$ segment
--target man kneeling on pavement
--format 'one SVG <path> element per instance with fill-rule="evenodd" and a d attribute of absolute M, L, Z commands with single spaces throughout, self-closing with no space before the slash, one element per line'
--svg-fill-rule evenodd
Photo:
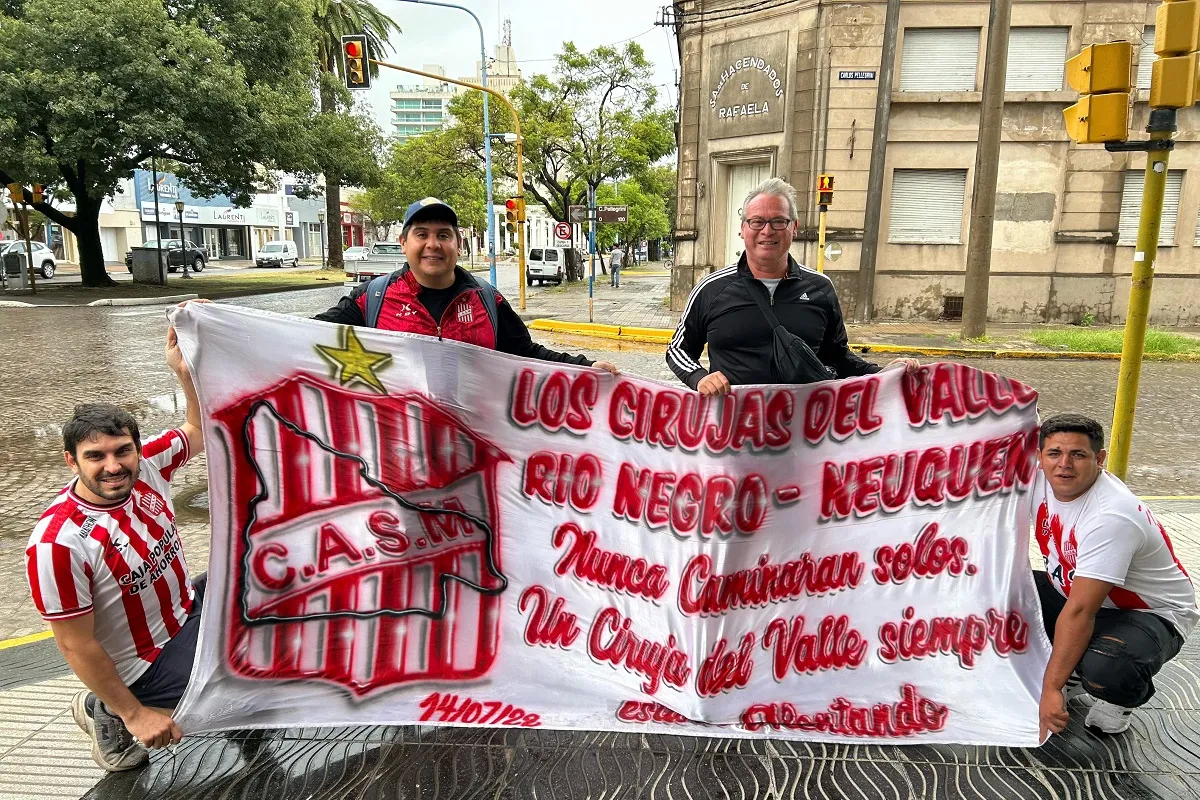
<path fill-rule="evenodd" d="M 81 404 L 63 430 L 65 461 L 76 476 L 58 495 L 36 525 L 26 551 L 27 575 L 34 603 L 51 628 L 59 650 L 87 689 L 76 696 L 71 706 L 75 721 L 92 739 L 92 758 L 109 772 L 139 767 L 148 761 L 148 749 L 177 743 L 183 734 L 170 715 L 187 686 L 195 654 L 206 575 L 190 580 L 175 522 L 170 487 L 172 476 L 203 447 L 198 398 L 172 328 L 168 333 L 167 360 L 187 396 L 186 424 L 142 443 L 136 419 L 113 404 Z"/>
<path fill-rule="evenodd" d="M 1044 676 L 1039 714 L 1042 734 L 1063 732 L 1068 722 L 1067 700 L 1086 692 L 1097 699 L 1086 716 L 1085 725 L 1112 734 L 1129 729 L 1133 709 L 1146 703 L 1154 694 L 1153 676 L 1176 654 L 1200 617 L 1191 580 L 1176 556 L 1166 531 L 1142 502 L 1116 477 L 1104 470 L 1103 430 L 1097 421 L 1078 414 L 1059 414 L 1044 420 L 1040 431 L 1039 456 L 1041 471 L 1032 493 L 1036 537 L 1047 571 L 1034 573 L 1046 628 L 1054 647 Z"/>

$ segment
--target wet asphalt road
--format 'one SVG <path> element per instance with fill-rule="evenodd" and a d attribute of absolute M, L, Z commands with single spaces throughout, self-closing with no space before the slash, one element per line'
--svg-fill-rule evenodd
<path fill-rule="evenodd" d="M 0 309 L 0 405 L 5 419 L 0 438 L 0 640 L 44 629 L 31 605 L 23 572 L 23 548 L 41 511 L 70 475 L 62 460 L 60 426 L 77 402 L 108 400 L 133 411 L 145 434 L 152 434 L 183 421 L 181 397 L 162 357 L 166 323 L 163 306 L 124 308 L 40 308 Z M 1145 495 L 1200 495 L 1200 428 L 1193 422 L 1200 408 L 1200 364 L 1148 363 L 1144 368 L 1130 473 L 1131 488 Z M 978 360 L 973 365 L 1007 374 L 1039 389 L 1042 414 L 1075 409 L 1109 423 L 1117 372 L 1117 362 Z M 206 470 L 201 457 L 183 469 L 175 481 L 175 503 L 191 571 L 202 571 L 207 559 Z M 614 341 L 538 336 L 546 345 L 610 360 L 631 374 L 674 382 L 657 345 L 620 345 Z M 344 291 L 341 286 L 247 298 L 231 301 L 249 307 L 309 316 L 332 305 Z M 515 290 L 501 282 L 501 290 L 515 298 Z"/>

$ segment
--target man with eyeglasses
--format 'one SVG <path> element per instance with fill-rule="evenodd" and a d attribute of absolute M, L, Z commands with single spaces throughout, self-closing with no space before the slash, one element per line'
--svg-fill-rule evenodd
<path fill-rule="evenodd" d="M 693 289 L 666 354 L 666 360 L 679 379 L 704 395 L 724 395 L 735 385 L 793 383 L 866 375 L 882 369 L 850 351 L 840 304 L 829 278 L 796 262 L 788 253 L 797 224 L 798 213 L 795 189 L 780 178 L 771 178 L 753 189 L 747 197 L 742 213 L 741 235 L 746 250 L 737 263 L 706 276 Z M 777 357 L 777 325 L 807 346 L 813 368 L 800 378 L 796 372 L 781 374 L 783 367 Z M 887 366 L 915 369 L 919 362 L 913 359 L 897 359 Z M 698 360 L 707 344 L 710 369 L 705 369 Z"/>

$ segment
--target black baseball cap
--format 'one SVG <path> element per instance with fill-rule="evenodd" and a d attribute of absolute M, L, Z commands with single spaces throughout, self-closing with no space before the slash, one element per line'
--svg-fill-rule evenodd
<path fill-rule="evenodd" d="M 457 229 L 458 221 L 457 216 L 452 207 L 437 198 L 427 197 L 411 204 L 407 209 L 402 224 L 405 229 L 419 218 L 435 218 L 448 221 Z"/>

